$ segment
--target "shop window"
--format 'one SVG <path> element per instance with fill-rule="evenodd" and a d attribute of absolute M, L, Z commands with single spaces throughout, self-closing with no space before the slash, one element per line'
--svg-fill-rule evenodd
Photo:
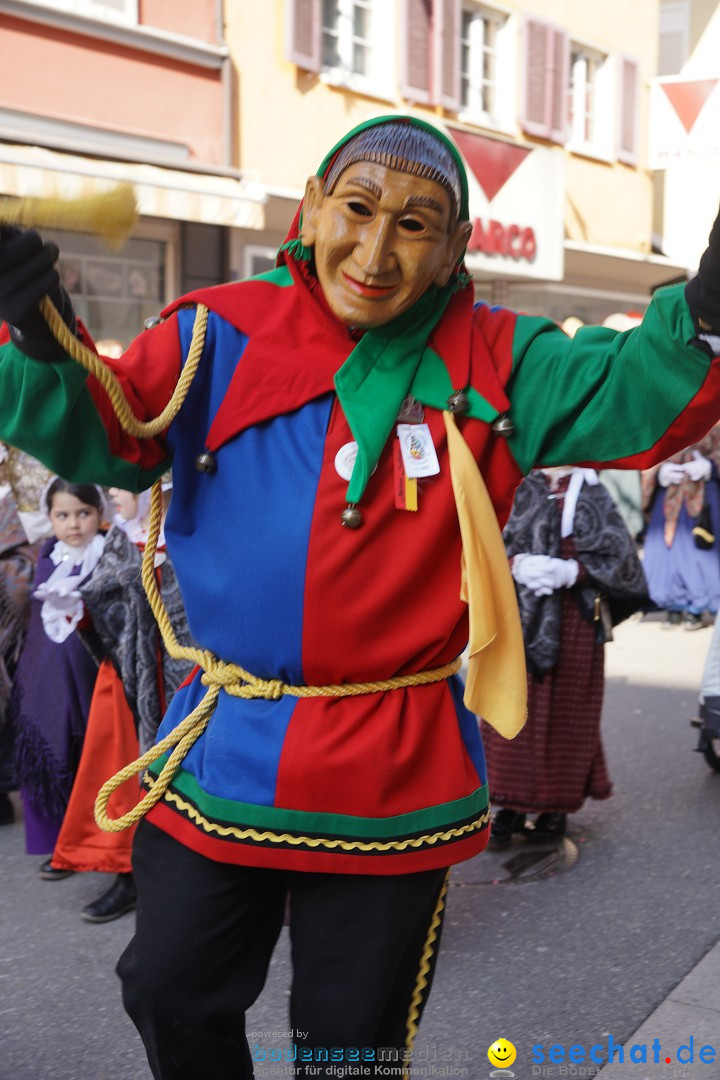
<path fill-rule="evenodd" d="M 62 283 L 70 295 L 75 312 L 87 327 L 96 341 L 117 342 L 124 349 L 142 329 L 145 319 L 157 314 L 165 305 L 165 260 L 166 244 L 159 240 L 131 238 L 119 254 L 111 254 L 94 238 L 62 233 L 47 233 L 47 237 L 56 240 L 61 253 L 58 264 Z"/>
<path fill-rule="evenodd" d="M 275 265 L 277 252 L 275 248 L 256 245 L 248 245 L 244 248 L 243 257 L 243 277 L 248 278 L 274 269 Z"/>

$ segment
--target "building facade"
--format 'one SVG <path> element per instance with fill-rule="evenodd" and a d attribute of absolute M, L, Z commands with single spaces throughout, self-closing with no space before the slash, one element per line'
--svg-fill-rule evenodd
<path fill-rule="evenodd" d="M 352 125 L 382 113 L 409 112 L 441 125 L 458 144 L 469 168 L 474 229 L 468 260 L 480 295 L 524 310 L 545 312 L 560 320 L 571 314 L 587 322 L 601 320 L 610 312 L 644 309 L 652 288 L 683 273 L 685 268 L 653 250 L 653 183 L 647 160 L 648 88 L 658 66 L 659 0 L 639 0 L 630 6 L 621 0 L 503 0 L 502 4 L 477 0 L 270 0 L 226 4 L 226 39 L 236 67 L 240 165 L 267 193 L 266 230 L 252 241 L 235 234 L 230 264 L 240 274 L 267 267 L 309 174 L 315 170 L 327 149 Z"/>
<path fill-rule="evenodd" d="M 693 268 L 694 249 L 678 237 L 705 238 L 717 177 L 695 185 L 692 228 L 678 223 L 684 175 L 663 168 L 663 185 L 650 170 L 648 131 L 651 88 L 670 63 L 706 78 L 714 68 L 719 20 L 714 0 L 605 0 L 250 0 L 14 0 L 0 6 L 0 39 L 4 60 L 0 91 L 0 195 L 62 195 L 81 198 L 128 178 L 136 186 L 142 219 L 121 253 L 107 252 L 94 237 L 59 236 L 63 276 L 79 312 L 97 338 L 125 343 L 170 298 L 195 286 L 248 276 L 271 266 L 306 182 L 328 149 L 351 126 L 376 115 L 410 112 L 445 128 L 467 162 L 474 228 L 468 258 L 479 296 L 527 311 L 597 323 L 611 312 L 643 310 L 654 287 Z"/>
<path fill-rule="evenodd" d="M 233 64 L 223 37 L 222 4 L 215 0 L 194 0 L 190 5 L 161 0 L 8 0 L 0 6 L 0 43 L 4 67 L 0 83 L 0 195 L 83 198 L 110 189 L 116 181 L 130 180 L 135 186 L 141 217 L 127 246 L 119 253 L 108 251 L 95 238 L 60 234 L 61 272 L 77 310 L 96 338 L 126 345 L 151 315 L 182 290 L 223 280 L 229 272 L 229 232 L 238 226 L 251 231 L 264 225 L 263 195 L 238 172 Z"/>

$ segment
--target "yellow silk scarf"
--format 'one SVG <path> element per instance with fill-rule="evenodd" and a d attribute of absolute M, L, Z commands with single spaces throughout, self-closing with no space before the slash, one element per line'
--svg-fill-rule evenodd
<path fill-rule="evenodd" d="M 451 413 L 444 413 L 448 444 L 451 478 L 460 527 L 463 551 L 461 597 L 469 607 L 469 659 L 464 702 L 469 709 L 487 721 L 505 738 L 512 739 L 523 728 L 527 713 L 527 681 L 523 638 L 514 585 L 496 515 L 480 470 Z"/>

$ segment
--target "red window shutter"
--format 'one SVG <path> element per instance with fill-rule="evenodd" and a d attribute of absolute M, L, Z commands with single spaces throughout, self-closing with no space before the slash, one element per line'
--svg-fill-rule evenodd
<path fill-rule="evenodd" d="M 567 141 L 569 80 L 569 38 L 563 30 L 551 29 L 549 36 L 549 74 L 550 96 L 550 139 L 561 144 Z"/>
<path fill-rule="evenodd" d="M 461 0 L 435 0 L 439 16 L 436 23 L 436 54 L 438 98 L 440 104 L 448 109 L 456 111 L 460 108 L 460 42 L 461 20 Z"/>
<path fill-rule="evenodd" d="M 618 160 L 627 164 L 636 165 L 638 158 L 638 135 L 639 123 L 638 119 L 639 75 L 639 62 L 620 55 L 617 59 L 617 91 L 618 113 L 616 121 L 616 153 Z"/>
<path fill-rule="evenodd" d="M 433 32 L 433 0 L 405 0 L 404 7 L 405 53 L 402 91 L 405 98 L 415 102 L 428 103 L 432 100 Z"/>
<path fill-rule="evenodd" d="M 566 140 L 569 58 L 569 44 L 567 34 L 562 30 L 543 20 L 527 17 L 524 24 L 524 82 L 522 96 L 521 126 L 525 132 L 531 135 L 562 142 Z"/>
<path fill-rule="evenodd" d="M 303 69 L 319 73 L 321 66 L 321 0 L 286 0 L 285 9 L 286 49 L 286 58 Z"/>

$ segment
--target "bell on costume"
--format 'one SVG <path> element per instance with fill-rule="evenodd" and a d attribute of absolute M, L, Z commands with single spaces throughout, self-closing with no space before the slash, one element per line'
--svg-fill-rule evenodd
<path fill-rule="evenodd" d="M 450 412 L 456 415 L 463 415 L 467 414 L 470 408 L 469 398 L 465 390 L 460 390 L 453 393 L 447 400 L 447 407 Z"/>
<path fill-rule="evenodd" d="M 343 526 L 354 530 L 360 528 L 363 523 L 362 514 L 355 504 L 349 504 L 341 515 L 341 522 Z"/>
<path fill-rule="evenodd" d="M 492 425 L 492 429 L 495 434 L 502 437 L 509 437 L 515 432 L 515 425 L 507 413 L 503 414 L 499 415 Z"/>
<path fill-rule="evenodd" d="M 202 473 L 213 474 L 217 472 L 217 464 L 215 456 L 208 450 L 205 450 L 195 457 L 195 466 L 198 471 Z"/>

